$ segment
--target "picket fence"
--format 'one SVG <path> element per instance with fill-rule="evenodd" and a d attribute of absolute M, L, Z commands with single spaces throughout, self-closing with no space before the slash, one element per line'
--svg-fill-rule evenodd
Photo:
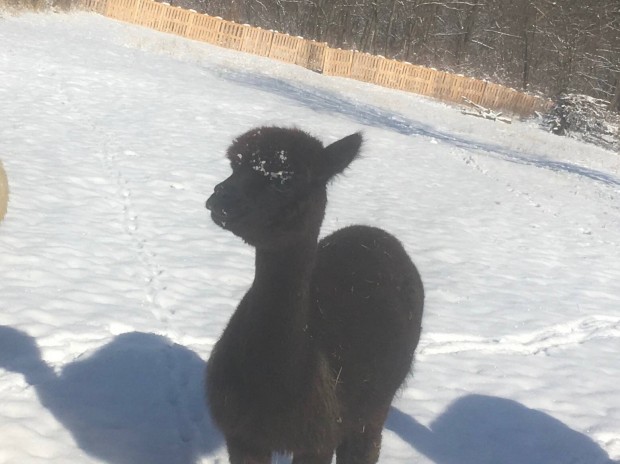
<path fill-rule="evenodd" d="M 350 78 L 390 88 L 411 92 L 449 102 L 462 104 L 465 99 L 492 110 L 507 112 L 524 117 L 530 116 L 538 111 L 545 111 L 549 106 L 549 100 L 519 92 L 508 87 L 409 63 L 355 51 L 330 48 L 327 44 L 240 24 L 151 0 L 83 0 L 83 7 L 111 18 L 231 49 L 258 55 L 301 66 L 326 75 Z"/>

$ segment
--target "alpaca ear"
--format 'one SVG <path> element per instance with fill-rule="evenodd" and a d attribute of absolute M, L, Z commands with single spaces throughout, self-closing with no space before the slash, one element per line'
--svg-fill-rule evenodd
<path fill-rule="evenodd" d="M 343 172 L 352 161 L 359 155 L 359 151 L 363 141 L 363 136 L 359 132 L 350 135 L 339 140 L 324 148 L 320 164 L 317 168 L 317 174 L 322 180 L 326 182 L 334 176 Z"/>

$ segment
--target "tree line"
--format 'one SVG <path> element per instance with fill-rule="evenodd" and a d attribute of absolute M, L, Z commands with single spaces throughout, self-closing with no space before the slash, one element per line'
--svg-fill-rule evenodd
<path fill-rule="evenodd" d="M 226 19 L 326 42 L 333 47 L 357 50 L 489 80 L 525 90 L 552 96 L 568 93 L 586 94 L 607 101 L 610 108 L 620 111 L 620 0 L 175 0 L 175 4 Z"/>

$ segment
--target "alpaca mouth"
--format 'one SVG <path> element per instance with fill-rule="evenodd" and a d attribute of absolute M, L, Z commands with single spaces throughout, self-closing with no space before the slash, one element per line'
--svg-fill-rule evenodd
<path fill-rule="evenodd" d="M 226 211 L 219 212 L 215 211 L 211 211 L 211 218 L 215 224 L 216 223 L 219 226 L 223 228 L 227 228 L 226 226 L 231 224 L 233 222 L 234 218 L 234 217 L 227 216 Z"/>
<path fill-rule="evenodd" d="M 227 208 L 220 205 L 215 205 L 213 201 L 207 201 L 206 207 L 211 213 L 211 218 L 215 224 L 225 229 L 229 229 L 230 225 L 235 223 L 244 216 L 244 210 L 237 211 L 233 211 Z"/>

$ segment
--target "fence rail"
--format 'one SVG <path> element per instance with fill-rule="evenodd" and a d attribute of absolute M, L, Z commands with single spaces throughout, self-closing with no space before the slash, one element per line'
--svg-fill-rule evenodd
<path fill-rule="evenodd" d="M 330 48 L 326 44 L 232 22 L 150 0 L 83 0 L 84 8 L 108 17 L 231 49 L 254 54 L 301 66 L 331 76 L 345 77 L 435 98 L 443 101 L 461 104 L 465 98 L 477 104 L 493 110 L 509 112 L 521 116 L 529 116 L 538 111 L 545 111 L 549 106 L 548 100 L 520 92 L 505 86 L 407 63 L 355 51 Z"/>

